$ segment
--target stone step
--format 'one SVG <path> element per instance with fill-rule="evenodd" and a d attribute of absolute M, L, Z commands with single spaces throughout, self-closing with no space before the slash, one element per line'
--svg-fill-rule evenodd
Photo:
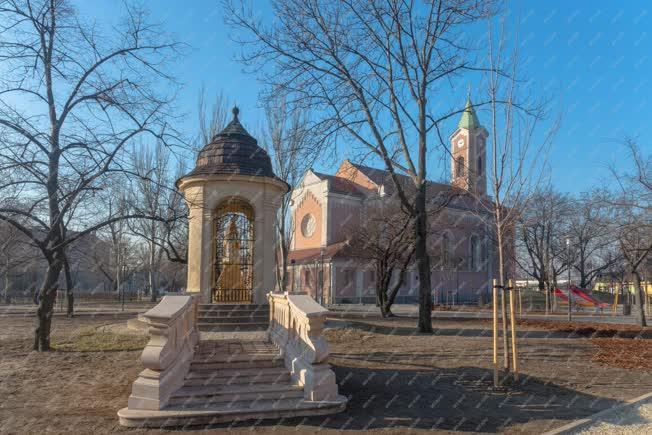
<path fill-rule="evenodd" d="M 186 380 L 197 379 L 227 379 L 235 377 L 250 377 L 252 378 L 256 376 L 276 376 L 290 373 L 283 367 L 270 367 L 266 368 L 246 368 L 226 369 L 224 370 L 211 372 L 207 371 L 189 371 L 186 376 Z"/>
<path fill-rule="evenodd" d="M 211 304 L 201 304 L 197 307 L 199 312 L 227 312 L 265 312 L 269 313 L 269 305 L 233 305 Z"/>
<path fill-rule="evenodd" d="M 200 353 L 194 356 L 191 363 L 219 363 L 242 362 L 265 361 L 273 361 L 277 359 L 282 359 L 278 353 L 264 352 L 258 353 L 240 353 L 224 354 Z"/>
<path fill-rule="evenodd" d="M 220 316 L 214 315 L 206 316 L 203 315 L 198 317 L 198 322 L 201 323 L 252 323 L 269 324 L 269 320 L 268 316 L 264 315 L 258 315 L 234 316 L 236 315 Z"/>
<path fill-rule="evenodd" d="M 269 325 L 266 323 L 257 323 L 253 322 L 241 323 L 212 323 L 198 322 L 198 327 L 199 331 L 210 332 L 226 332 L 249 331 L 264 331 L 268 329 Z"/>
<path fill-rule="evenodd" d="M 125 407 L 119 411 L 120 424 L 129 427 L 150 427 L 154 428 L 216 424 L 233 421 L 287 418 L 300 416 L 333 414 L 344 410 L 346 403 L 346 398 L 338 396 L 337 400 L 326 402 L 313 402 L 300 399 L 291 399 L 232 403 L 219 405 L 208 405 L 193 407 L 169 406 L 162 410 L 131 410 Z"/>
<path fill-rule="evenodd" d="M 270 384 L 288 383 L 291 382 L 291 375 L 286 371 L 284 370 L 279 373 L 253 375 L 235 375 L 228 377 L 199 377 L 187 378 L 184 383 L 184 386 L 208 386 L 231 385 L 247 385 Z M 255 369 L 259 371 L 263 369 Z"/>
<path fill-rule="evenodd" d="M 283 359 L 280 357 L 276 359 L 268 359 L 253 361 L 214 362 L 191 362 L 190 371 L 203 371 L 248 368 L 246 369 L 281 367 L 283 366 Z"/>
<path fill-rule="evenodd" d="M 204 406 L 215 404 L 231 403 L 262 400 L 282 400 L 303 397 L 303 388 L 299 386 L 288 384 L 283 384 L 271 385 L 235 385 L 200 387 L 183 387 L 173 394 L 169 401 L 169 405 L 198 406 L 196 405 Z"/>
<path fill-rule="evenodd" d="M 171 397 L 177 398 L 182 397 L 202 397 L 227 396 L 230 398 L 238 398 L 242 395 L 246 395 L 262 393 L 271 393 L 275 392 L 280 393 L 299 391 L 303 391 L 302 387 L 289 382 L 287 383 L 267 384 L 252 386 L 239 384 L 229 385 L 185 386 L 173 393 Z"/>

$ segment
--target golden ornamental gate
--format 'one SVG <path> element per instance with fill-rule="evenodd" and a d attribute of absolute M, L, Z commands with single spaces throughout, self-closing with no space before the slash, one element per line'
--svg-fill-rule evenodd
<path fill-rule="evenodd" d="M 253 255 L 254 233 L 254 215 L 253 208 L 244 200 L 234 198 L 223 202 L 217 207 L 214 219 L 214 263 L 212 301 L 216 303 L 251 303 L 253 290 Z"/>

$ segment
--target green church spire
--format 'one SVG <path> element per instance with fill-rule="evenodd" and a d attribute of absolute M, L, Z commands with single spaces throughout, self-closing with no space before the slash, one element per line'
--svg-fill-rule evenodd
<path fill-rule="evenodd" d="M 464 128 L 469 130 L 481 127 L 481 125 L 471 102 L 470 95 L 469 95 L 463 112 L 460 120 L 458 124 L 458 128 Z"/>

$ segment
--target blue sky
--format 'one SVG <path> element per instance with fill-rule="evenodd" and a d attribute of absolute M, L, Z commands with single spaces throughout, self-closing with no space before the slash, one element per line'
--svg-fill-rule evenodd
<path fill-rule="evenodd" d="M 556 136 L 549 158 L 552 182 L 557 189 L 574 193 L 609 183 L 608 164 L 627 165 L 627 158 L 619 142 L 627 135 L 637 138 L 646 153 L 652 152 L 652 144 L 647 135 L 647 127 L 652 120 L 652 29 L 652 4 L 648 1 L 554 1 L 512 1 L 513 12 L 508 20 L 520 15 L 521 56 L 529 81 L 528 86 L 533 95 L 554 97 L 552 110 L 563 113 L 562 125 Z M 230 29 L 225 27 L 219 2 L 215 0 L 187 1 L 162 0 L 145 4 L 150 10 L 154 21 L 161 22 L 176 38 L 189 44 L 188 53 L 176 64 L 176 74 L 184 85 L 177 104 L 180 110 L 188 114 L 184 129 L 192 133 L 197 127 L 196 99 L 203 85 L 209 97 L 222 91 L 240 106 L 243 122 L 250 127 L 257 125 L 262 118 L 257 96 L 261 86 L 254 77 L 247 75 L 233 58 L 238 49 L 229 38 Z M 90 2 L 77 1 L 81 14 L 99 21 L 117 19 L 120 10 L 114 0 L 94 0 Z M 262 15 L 269 14 L 270 10 L 265 1 L 257 0 Z M 332 170 L 333 163 L 326 161 L 318 165 L 320 170 Z M 467 86 L 463 86 L 458 104 L 463 105 Z M 340 144 L 340 155 L 347 155 L 347 144 Z M 488 120 L 487 115 L 480 112 L 480 121 Z M 453 132 L 455 119 L 447 130 Z"/>

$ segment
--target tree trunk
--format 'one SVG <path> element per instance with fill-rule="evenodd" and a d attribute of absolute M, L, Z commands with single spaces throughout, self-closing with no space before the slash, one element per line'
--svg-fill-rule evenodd
<path fill-rule="evenodd" d="M 398 292 L 405 281 L 405 277 L 407 272 L 407 264 L 404 264 L 399 273 L 399 277 L 397 281 L 393 287 L 390 291 L 386 301 L 384 310 L 389 316 L 393 316 L 393 313 L 391 313 L 391 308 L 394 302 Z"/>
<path fill-rule="evenodd" d="M 34 350 L 39 351 L 50 351 L 50 335 L 51 323 L 57 291 L 57 284 L 62 267 L 62 262 L 60 257 L 55 254 L 55 258 L 53 258 L 49 265 L 41 288 L 38 294 L 37 325 L 35 332 Z"/>
<path fill-rule="evenodd" d="M 504 251 L 503 224 L 500 207 L 496 207 L 497 242 L 499 265 L 499 286 L 501 286 L 501 307 L 502 329 L 503 347 L 504 367 L 505 371 L 509 371 L 510 365 L 508 333 L 509 335 L 506 302 L 506 291 L 505 289 L 506 283 L 504 267 Z"/>
<path fill-rule="evenodd" d="M 149 251 L 149 274 L 148 274 L 150 290 L 151 291 L 150 298 L 150 302 L 156 302 L 157 298 L 156 286 L 155 277 L 155 247 L 153 243 L 151 243 Z M 124 282 L 123 284 L 123 294 L 124 292 Z"/>
<path fill-rule="evenodd" d="M 647 327 L 644 306 L 644 297 L 643 292 L 641 286 L 641 282 L 640 277 L 637 271 L 633 271 L 632 274 L 634 282 L 635 303 L 636 303 L 638 310 L 638 320 L 639 326 L 643 327 Z"/>
<path fill-rule="evenodd" d="M 419 312 L 418 331 L 424 333 L 432 333 L 432 301 L 430 285 L 430 274 L 429 259 L 427 251 L 427 225 L 426 202 L 426 184 L 424 180 L 418 188 L 415 200 L 416 221 L 415 230 L 415 256 L 419 278 Z"/>
<path fill-rule="evenodd" d="M 9 262 L 7 259 L 7 262 L 4 275 L 4 285 L 3 296 L 3 300 L 5 304 L 9 304 Z"/>
<path fill-rule="evenodd" d="M 281 273 L 280 280 L 280 292 L 287 292 L 288 280 L 288 266 L 287 268 L 289 251 L 287 246 L 285 240 L 281 240 L 281 256 L 280 275 Z"/>
<path fill-rule="evenodd" d="M 67 317 L 71 319 L 74 315 L 74 298 L 73 289 L 74 285 L 73 285 L 69 262 L 67 255 L 64 258 L 64 270 L 66 282 L 66 288 L 67 310 Z"/>

